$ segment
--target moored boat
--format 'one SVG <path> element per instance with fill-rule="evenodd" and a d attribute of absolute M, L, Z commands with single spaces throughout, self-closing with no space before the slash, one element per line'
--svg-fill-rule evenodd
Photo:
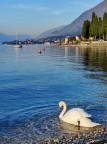
<path fill-rule="evenodd" d="M 22 45 L 21 44 L 17 44 L 17 32 L 16 35 L 16 45 L 13 46 L 13 48 L 22 48 Z"/>
<path fill-rule="evenodd" d="M 16 48 L 22 48 L 22 46 L 23 45 L 17 44 L 12 47 Z"/>

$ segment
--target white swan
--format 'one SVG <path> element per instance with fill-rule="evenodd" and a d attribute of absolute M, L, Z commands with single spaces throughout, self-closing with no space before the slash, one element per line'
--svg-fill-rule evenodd
<path fill-rule="evenodd" d="M 80 126 L 85 127 L 93 127 L 101 124 L 98 123 L 95 123 L 91 121 L 88 117 L 91 117 L 91 115 L 90 115 L 83 110 L 84 109 L 78 108 L 74 108 L 70 110 L 67 112 L 66 111 L 66 106 L 65 102 L 61 101 L 60 103 L 59 101 L 59 106 L 60 108 L 63 107 L 63 110 L 59 116 L 60 120 L 61 120 L 67 123 Z"/>

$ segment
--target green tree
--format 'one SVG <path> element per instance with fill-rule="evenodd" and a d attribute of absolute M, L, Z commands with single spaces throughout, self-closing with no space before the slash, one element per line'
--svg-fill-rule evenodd
<path fill-rule="evenodd" d="M 106 39 L 107 41 L 107 13 L 105 12 L 103 16 L 103 25 L 102 23 L 103 27 L 103 39 Z"/>
<path fill-rule="evenodd" d="M 62 38 L 62 43 L 65 43 L 65 38 Z"/>
<path fill-rule="evenodd" d="M 95 12 L 92 12 L 92 20 L 90 22 L 90 27 L 89 34 L 90 36 L 94 36 L 94 21 L 96 14 L 95 16 Z"/>
<path fill-rule="evenodd" d="M 96 39 L 99 33 L 99 23 L 97 15 L 96 15 L 93 20 L 93 24 L 94 28 L 93 31 L 94 29 L 94 35 L 95 39 Z"/>
<path fill-rule="evenodd" d="M 103 34 L 103 24 L 102 26 L 103 22 L 101 18 L 102 17 L 99 17 L 99 19 L 98 24 L 99 22 L 98 26 L 100 26 L 98 28 L 99 38 L 101 38 Z"/>
<path fill-rule="evenodd" d="M 69 37 L 68 40 L 70 42 L 72 42 L 76 40 L 76 38 L 74 37 Z"/>
<path fill-rule="evenodd" d="M 92 12 L 92 21 L 93 21 L 96 15 L 95 12 Z"/>
<path fill-rule="evenodd" d="M 86 20 L 85 22 L 84 20 L 82 31 L 82 36 L 87 39 L 89 38 L 89 33 L 90 25 L 90 21 Z"/>
<path fill-rule="evenodd" d="M 82 36 L 85 38 L 89 38 L 87 37 L 92 36 L 96 39 L 98 36 L 99 38 L 103 37 L 103 39 L 107 40 L 107 12 L 104 13 L 103 18 L 103 20 L 100 16 L 99 19 L 95 13 L 94 11 L 92 14 L 92 20 L 90 21 L 86 20 L 88 21 L 84 21 L 82 31 Z"/>
<path fill-rule="evenodd" d="M 99 21 L 97 15 L 94 15 L 94 12 L 92 15 L 92 21 L 90 23 L 90 36 L 94 36 L 95 40 L 96 39 L 99 33 Z"/>

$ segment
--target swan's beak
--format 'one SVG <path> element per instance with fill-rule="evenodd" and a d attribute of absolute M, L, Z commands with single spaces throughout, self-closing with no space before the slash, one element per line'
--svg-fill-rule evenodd
<path fill-rule="evenodd" d="M 59 104 L 58 106 L 58 110 L 60 110 Z"/>

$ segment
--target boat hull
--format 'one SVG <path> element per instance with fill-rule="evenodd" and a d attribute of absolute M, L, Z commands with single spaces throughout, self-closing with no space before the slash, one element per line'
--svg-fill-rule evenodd
<path fill-rule="evenodd" d="M 14 45 L 13 48 L 22 48 L 22 45 Z"/>

